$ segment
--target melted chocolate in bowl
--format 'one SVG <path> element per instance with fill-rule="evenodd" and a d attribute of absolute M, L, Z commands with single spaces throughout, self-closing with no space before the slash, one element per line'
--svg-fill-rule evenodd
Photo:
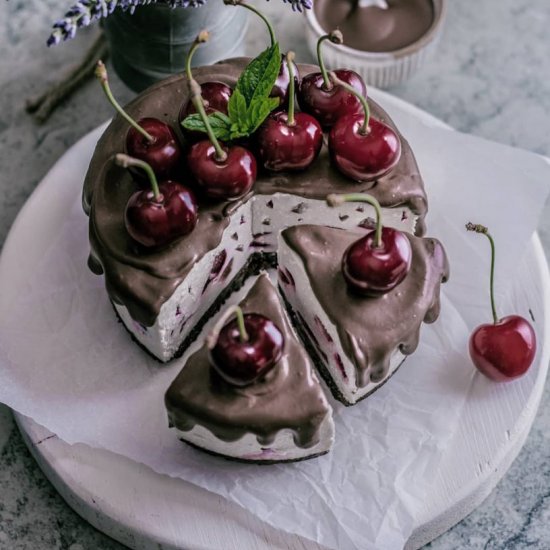
<path fill-rule="evenodd" d="M 351 48 L 364 51 L 381 53 L 395 51 L 408 46 L 419 40 L 428 32 L 432 25 L 435 17 L 433 0 L 316 0 L 314 4 L 314 12 L 322 28 L 327 32 L 339 27 L 344 36 L 344 44 Z"/>

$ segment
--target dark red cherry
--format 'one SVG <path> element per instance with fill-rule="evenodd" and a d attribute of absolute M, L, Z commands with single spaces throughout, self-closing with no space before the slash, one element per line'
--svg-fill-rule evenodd
<path fill-rule="evenodd" d="M 198 207 L 194 196 L 191 190 L 179 183 L 172 181 L 165 181 L 159 185 L 160 194 L 156 199 L 152 190 L 143 190 L 135 192 L 128 201 L 125 212 L 125 224 L 128 232 L 133 239 L 146 247 L 158 247 L 166 245 L 178 238 L 189 234 L 196 226 L 198 214 Z"/>
<path fill-rule="evenodd" d="M 289 126 L 287 113 L 283 111 L 278 111 L 267 118 L 257 132 L 257 150 L 262 163 L 265 168 L 272 171 L 293 170 L 302 170 L 310 166 L 317 157 L 322 146 L 323 134 L 319 123 L 311 116 L 305 113 L 296 113 L 294 117 L 294 124 Z"/>
<path fill-rule="evenodd" d="M 331 159 L 338 170 L 350 178 L 360 182 L 376 180 L 392 170 L 399 161 L 401 153 L 401 145 L 400 138 L 394 130 L 382 122 L 370 116 L 367 133 L 363 133 L 362 129 L 365 119 L 363 113 L 341 117 L 334 125 L 329 134 L 329 148 Z"/>
<path fill-rule="evenodd" d="M 108 74 L 105 66 L 100 59 L 96 64 L 95 75 L 99 81 L 108 100 L 118 113 L 130 126 L 126 139 L 126 151 L 130 157 L 140 160 L 148 164 L 153 170 L 158 178 L 166 179 L 176 175 L 181 165 L 182 155 L 181 147 L 174 131 L 169 125 L 155 118 L 143 118 L 137 122 L 122 108 L 113 95 L 109 85 Z"/>
<path fill-rule="evenodd" d="M 210 351 L 211 362 L 219 374 L 229 383 L 239 386 L 248 385 L 269 372 L 282 357 L 284 346 L 284 337 L 277 325 L 265 316 L 253 313 L 244 314 L 244 325 L 249 338 L 244 342 L 242 338 L 237 319 L 234 319 L 224 326 L 220 332 L 216 344 Z"/>
<path fill-rule="evenodd" d="M 200 84 L 201 94 L 207 116 L 215 112 L 228 113 L 228 104 L 232 93 L 232 89 L 224 83 L 216 81 L 211 81 Z M 197 113 L 196 109 L 191 100 L 189 100 L 182 105 L 179 116 L 180 123 L 189 115 Z M 201 140 L 205 138 L 205 134 L 201 132 L 194 132 L 182 127 L 182 131 L 187 138 L 193 141 Z"/>
<path fill-rule="evenodd" d="M 215 147 L 209 140 L 203 140 L 192 146 L 187 159 L 188 167 L 203 194 L 213 199 L 224 200 L 234 200 L 246 194 L 252 187 L 256 180 L 257 168 L 256 161 L 251 152 L 240 146 L 220 146 L 226 157 L 220 161 Z"/>
<path fill-rule="evenodd" d="M 366 296 L 377 296 L 387 293 L 401 283 L 410 270 L 412 259 L 412 248 L 409 240 L 403 232 L 384 226 L 381 231 L 381 243 L 380 247 L 375 247 L 375 230 L 369 233 L 352 244 L 346 251 L 342 260 L 342 268 L 344 277 L 352 290 Z"/>
<path fill-rule="evenodd" d="M 147 162 L 152 168 L 159 179 L 164 179 L 176 176 L 181 168 L 182 160 L 182 150 L 174 130 L 167 124 L 155 118 L 144 118 L 138 121 L 139 126 L 154 138 L 152 141 L 148 139 L 141 133 L 133 127 L 128 130 L 126 141 L 126 151 L 131 156 Z"/>
<path fill-rule="evenodd" d="M 470 355 L 477 369 L 489 378 L 499 382 L 511 380 L 523 375 L 528 370 L 534 359 L 536 351 L 536 336 L 533 328 L 527 320 L 517 315 L 510 315 L 492 324 L 484 324 L 476 328 L 470 337 L 469 346 Z"/>
<path fill-rule="evenodd" d="M 276 97 L 280 99 L 280 106 L 286 106 L 288 103 L 289 95 L 290 75 L 286 56 L 284 53 L 281 57 L 281 63 L 280 70 L 274 85 L 270 94 L 270 97 Z M 299 70 L 296 64 L 292 61 L 295 86 L 295 90 L 299 88 L 300 82 L 300 77 Z"/>
<path fill-rule="evenodd" d="M 266 169 L 274 171 L 291 170 L 302 170 L 308 167 L 317 157 L 321 149 L 323 136 L 321 127 L 314 118 L 306 113 L 295 113 L 295 83 L 292 77 L 294 73 L 294 52 L 288 52 L 285 59 L 290 77 L 288 107 L 287 111 L 279 110 L 271 114 L 264 122 L 257 132 L 256 139 L 257 150 L 263 165 Z"/>
<path fill-rule="evenodd" d="M 345 115 L 362 113 L 363 109 L 360 100 L 353 94 L 341 87 L 332 83 L 328 89 L 325 85 L 322 73 L 316 72 L 309 74 L 302 78 L 298 94 L 298 98 L 301 109 L 316 118 L 323 127 L 330 127 L 340 118 Z M 361 96 L 366 96 L 366 86 L 360 75 L 350 70 L 340 69 L 333 72 L 338 76 L 338 78 L 353 87 Z"/>
<path fill-rule="evenodd" d="M 210 82 L 205 82 L 200 84 L 201 93 L 206 113 L 209 114 L 216 112 L 228 113 L 228 104 L 233 90 L 226 84 L 215 80 Z M 195 107 L 189 99 L 182 107 L 180 114 L 180 120 L 182 120 L 186 117 L 197 112 Z"/>

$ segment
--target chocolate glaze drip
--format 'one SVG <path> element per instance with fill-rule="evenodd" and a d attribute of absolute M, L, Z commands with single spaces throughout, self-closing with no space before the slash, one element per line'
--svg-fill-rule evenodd
<path fill-rule="evenodd" d="M 86 177 L 83 192 L 83 206 L 90 219 L 91 264 L 95 273 L 104 272 L 107 290 L 113 302 L 126 305 L 133 319 L 147 326 L 153 325 L 163 304 L 167 301 L 195 264 L 209 251 L 217 247 L 235 209 L 236 204 L 199 202 L 199 222 L 193 232 L 159 251 L 151 252 L 139 248 L 129 237 L 124 226 L 124 213 L 126 202 L 136 188 L 129 173 L 112 163 L 113 155 L 123 151 L 128 124 L 118 115 L 99 140 Z M 402 136 L 402 157 L 396 168 L 387 176 L 374 183 L 357 184 L 344 177 L 330 166 L 326 146 L 312 167 L 303 173 L 278 175 L 260 174 L 253 190 L 256 194 L 288 193 L 303 197 L 321 199 L 331 192 L 359 192 L 368 190 L 385 207 L 407 206 L 420 217 L 417 228 L 420 235 L 424 232 L 423 220 L 427 210 L 427 200 L 422 181 L 412 151 Z M 146 116 L 156 117 L 178 128 L 177 118 L 182 103 L 187 100 L 187 86 L 185 77 L 176 76 L 151 87 L 128 105 L 127 110 L 136 119 Z M 234 87 L 238 77 L 250 60 L 246 58 L 237 58 L 226 62 L 193 70 L 198 81 L 220 80 Z M 372 101 L 373 115 L 393 125 L 387 115 Z M 318 69 L 313 65 L 300 65 L 300 73 L 304 75 Z M 181 183 L 192 185 L 187 175 L 182 172 Z M 253 197 L 251 192 L 241 203 Z"/>
<path fill-rule="evenodd" d="M 293 433 L 295 444 L 302 448 L 310 448 L 319 442 L 319 428 L 331 411 L 320 384 L 313 375 L 311 364 L 306 353 L 292 332 L 276 291 L 266 274 L 262 274 L 241 305 L 245 313 L 260 313 L 274 321 L 281 330 L 285 338 L 285 347 L 283 356 L 277 365 L 262 379 L 246 387 L 236 387 L 225 382 L 210 365 L 208 351 L 205 346 L 191 356 L 166 393 L 165 400 L 170 423 L 181 431 L 189 431 L 197 424 L 206 428 L 222 441 L 236 441 L 248 433 L 254 434 L 261 445 L 268 446 L 272 444 L 278 432 L 283 429 L 290 429 Z"/>
<path fill-rule="evenodd" d="M 355 49 L 371 52 L 392 52 L 410 45 L 417 41 L 428 32 L 434 21 L 434 5 L 433 0 L 387 0 L 387 9 L 359 0 L 316 0 L 314 4 L 315 14 L 322 28 L 328 32 L 338 27 L 342 31 L 344 38 L 344 44 Z"/>
<path fill-rule="evenodd" d="M 288 228 L 282 234 L 286 243 L 302 260 L 314 293 L 324 311 L 337 328 L 344 351 L 355 367 L 358 387 L 365 387 L 370 381 L 378 382 L 384 379 L 388 372 L 392 353 L 398 348 L 405 355 L 412 354 L 418 346 L 421 322 L 431 323 L 437 319 L 440 309 L 440 284 L 449 278 L 449 266 L 443 246 L 436 239 L 415 237 L 407 234 L 412 246 L 413 258 L 411 269 L 404 281 L 393 290 L 379 298 L 367 298 L 359 296 L 349 291 L 341 270 L 342 253 L 355 241 L 364 234 L 320 226 L 304 225 Z"/>

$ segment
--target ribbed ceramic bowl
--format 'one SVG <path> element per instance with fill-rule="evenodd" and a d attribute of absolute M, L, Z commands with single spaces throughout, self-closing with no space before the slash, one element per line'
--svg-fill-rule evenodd
<path fill-rule="evenodd" d="M 348 68 L 356 71 L 362 76 L 367 84 L 380 88 L 386 88 L 397 85 L 411 77 L 425 62 L 437 47 L 443 28 L 446 15 L 447 0 L 432 0 L 434 5 L 434 20 L 427 33 L 414 43 L 401 49 L 390 52 L 367 52 L 351 48 L 344 45 L 339 46 L 326 41 L 323 46 L 323 54 L 327 68 Z M 311 52 L 316 56 L 316 47 L 318 38 L 326 32 L 318 22 L 314 9 L 306 10 L 307 30 L 307 41 Z"/>

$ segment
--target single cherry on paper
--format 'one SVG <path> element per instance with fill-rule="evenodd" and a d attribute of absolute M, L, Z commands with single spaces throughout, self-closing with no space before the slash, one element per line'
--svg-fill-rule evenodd
<path fill-rule="evenodd" d="M 332 71 L 329 76 L 333 84 L 341 87 L 353 94 L 361 101 L 365 113 L 345 115 L 338 119 L 331 129 L 329 135 L 329 150 L 332 161 L 336 168 L 345 175 L 359 182 L 372 181 L 381 177 L 393 169 L 399 161 L 401 153 L 401 141 L 396 132 L 389 126 L 371 116 L 368 101 L 353 88 L 338 78 Z"/>
<path fill-rule="evenodd" d="M 355 292 L 364 296 L 377 297 L 387 293 L 399 285 L 410 271 L 412 260 L 412 248 L 409 240 L 403 232 L 392 228 L 382 226 L 380 205 L 374 197 L 363 193 L 354 193 L 341 195 L 335 194 L 328 195 L 326 199 L 328 204 L 334 207 L 339 206 L 347 202 L 365 202 L 370 204 L 374 207 L 376 214 L 376 228 L 349 246 L 342 257 L 342 273 L 350 289 Z"/>
<path fill-rule="evenodd" d="M 252 153 L 243 147 L 234 145 L 222 145 L 215 136 L 206 113 L 201 97 L 201 88 L 191 74 L 188 80 L 190 99 L 193 103 L 206 128 L 208 139 L 197 142 L 191 148 L 187 157 L 187 163 L 189 170 L 194 177 L 198 187 L 204 195 L 212 199 L 221 200 L 235 200 L 244 195 L 251 189 L 256 180 L 257 170 L 256 160 Z M 189 56 L 202 43 L 208 39 L 208 33 L 202 31 L 192 45 Z"/>
<path fill-rule="evenodd" d="M 281 63 L 279 73 L 276 80 L 269 97 L 275 98 L 279 98 L 281 107 L 287 106 L 290 92 L 290 82 L 291 78 L 286 57 L 283 53 L 281 56 Z M 271 45 L 273 47 L 277 43 L 273 26 L 267 17 L 259 10 L 255 7 L 247 3 L 243 0 L 224 0 L 224 4 L 228 5 L 244 7 L 259 17 L 265 24 L 269 32 Z M 292 61 L 293 69 L 292 73 L 295 87 L 296 90 L 300 83 L 300 76 L 298 68 L 296 64 Z"/>
<path fill-rule="evenodd" d="M 311 73 L 303 77 L 300 84 L 298 95 L 299 104 L 302 110 L 316 118 L 324 128 L 330 127 L 340 118 L 345 115 L 361 114 L 363 110 L 362 104 L 358 97 L 345 89 L 334 84 L 330 79 L 326 69 L 321 51 L 322 43 L 328 40 L 335 44 L 343 44 L 343 35 L 339 30 L 335 30 L 330 33 L 320 37 L 317 43 L 317 54 L 320 71 Z M 357 93 L 364 97 L 367 93 L 365 83 L 359 74 L 354 71 L 346 69 L 338 69 L 333 72 L 339 79 L 355 89 Z"/>
<path fill-rule="evenodd" d="M 218 373 L 228 382 L 234 385 L 243 386 L 250 384 L 269 372 L 282 357 L 284 346 L 284 336 L 275 323 L 265 316 L 254 313 L 243 314 L 241 307 L 235 306 L 228 309 L 216 325 L 207 339 L 211 363 Z M 231 317 L 235 318 L 228 322 Z"/>
<path fill-rule="evenodd" d="M 228 111 L 228 106 L 232 91 L 231 87 L 224 83 L 219 81 L 207 81 L 200 84 L 202 101 L 206 114 L 209 115 L 215 112 L 220 112 L 227 115 Z M 179 120 L 180 124 L 188 115 L 196 114 L 197 110 L 190 97 L 182 106 L 179 115 Z M 193 141 L 200 139 L 204 139 L 204 133 L 190 130 L 182 126 L 182 131 L 187 138 Z M 192 78 L 191 63 L 193 55 L 197 47 L 191 49 L 187 57 L 185 71 L 188 80 Z M 208 40 L 208 33 L 204 30 L 198 37 L 196 43 L 198 48 L 199 44 Z"/>
<path fill-rule="evenodd" d="M 323 135 L 322 130 L 317 120 L 310 115 L 302 112 L 295 113 L 295 92 L 294 81 L 291 77 L 289 91 L 288 111 L 277 111 L 269 116 L 258 130 L 256 138 L 258 154 L 264 167 L 270 171 L 297 170 L 303 170 L 312 164 L 319 154 L 322 146 Z M 289 51 L 286 57 L 290 74 L 293 74 L 294 53 Z"/>
<path fill-rule="evenodd" d="M 196 225 L 198 217 L 198 207 L 194 196 L 191 190 L 177 182 L 169 180 L 163 182 L 159 185 L 152 167 L 142 160 L 133 158 L 123 154 L 119 154 L 115 156 L 115 163 L 125 168 L 138 168 L 145 172 L 150 182 L 150 189 L 137 191 L 130 198 L 126 207 L 124 216 L 126 229 L 132 238 L 145 247 L 150 248 L 164 246 L 179 238 L 192 232 Z"/>
<path fill-rule="evenodd" d="M 159 178 L 175 177 L 181 168 L 182 152 L 178 139 L 172 127 L 158 119 L 150 117 L 143 118 L 136 122 L 120 105 L 115 99 L 109 85 L 108 74 L 105 66 L 101 60 L 97 63 L 95 74 L 101 84 L 106 96 L 115 109 L 130 125 L 126 138 L 126 151 L 128 155 L 139 159 L 150 165 Z"/>
<path fill-rule="evenodd" d="M 488 239 L 491 247 L 490 296 L 493 319 L 493 323 L 485 324 L 478 326 L 471 335 L 469 343 L 469 351 L 473 362 L 477 369 L 492 380 L 499 382 L 508 381 L 519 377 L 526 373 L 534 359 L 536 351 L 536 336 L 532 325 L 524 318 L 518 315 L 510 315 L 503 318 L 499 318 L 496 311 L 494 292 L 495 246 L 494 241 L 487 228 L 481 225 L 468 223 L 465 229 L 485 235 Z"/>

